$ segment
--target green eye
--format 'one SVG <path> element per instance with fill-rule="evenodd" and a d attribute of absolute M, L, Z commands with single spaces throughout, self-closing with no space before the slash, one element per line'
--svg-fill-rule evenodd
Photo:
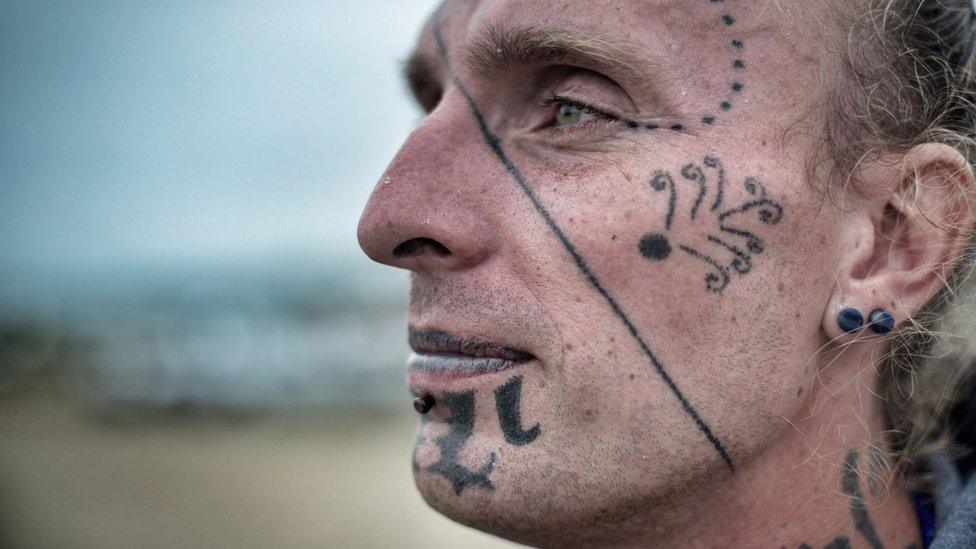
<path fill-rule="evenodd" d="M 585 114 L 579 107 L 569 104 L 563 103 L 558 106 L 555 117 L 556 124 L 559 126 L 565 126 L 575 124 L 581 121 Z"/>

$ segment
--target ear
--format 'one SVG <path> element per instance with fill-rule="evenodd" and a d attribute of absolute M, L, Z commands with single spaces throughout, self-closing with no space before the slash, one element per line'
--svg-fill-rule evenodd
<path fill-rule="evenodd" d="M 823 329 L 830 339 L 845 335 L 838 323 L 838 316 L 844 308 L 855 308 L 862 312 L 867 328 L 870 313 L 878 309 L 888 309 L 897 325 L 915 314 L 944 286 L 953 268 L 966 252 L 969 236 L 974 226 L 974 178 L 971 166 L 957 150 L 945 144 L 928 143 L 914 147 L 902 155 L 887 158 L 861 169 L 861 196 L 855 200 L 847 225 L 848 251 L 839 263 L 835 274 L 837 285 L 824 314 Z"/>

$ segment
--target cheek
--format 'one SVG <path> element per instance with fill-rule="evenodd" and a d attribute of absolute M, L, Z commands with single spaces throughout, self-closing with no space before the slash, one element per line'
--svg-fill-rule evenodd
<path fill-rule="evenodd" d="M 819 321 L 829 290 L 828 264 L 819 245 L 823 222 L 803 212 L 814 211 L 803 192 L 747 178 L 750 168 L 727 169 L 702 157 L 696 161 L 664 163 L 669 180 L 654 182 L 654 167 L 647 177 L 624 179 L 619 172 L 592 177 L 584 184 L 562 182 L 558 188 L 538 186 L 537 193 L 573 248 L 557 250 L 555 263 L 564 266 L 576 257 L 582 262 L 548 289 L 546 298 L 564 343 L 560 363 L 546 374 L 557 381 L 547 392 L 562 395 L 551 404 L 565 426 L 607 438 L 654 441 L 655 447 L 634 450 L 662 457 L 680 457 L 692 447 L 707 455 L 708 446 L 680 399 L 641 346 L 642 341 L 684 398 L 716 435 L 735 453 L 749 453 L 800 413 L 803 403 L 796 393 L 813 378 L 816 352 L 820 344 Z"/>

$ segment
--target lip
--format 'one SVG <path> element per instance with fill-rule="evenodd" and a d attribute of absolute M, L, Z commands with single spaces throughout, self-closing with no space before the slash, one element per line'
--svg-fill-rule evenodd
<path fill-rule="evenodd" d="M 409 334 L 409 343 L 413 351 L 407 361 L 408 370 L 413 374 L 424 374 L 435 377 L 460 378 L 491 374 L 514 368 L 534 359 L 533 355 L 521 350 L 487 341 L 459 337 L 444 331 L 432 330 L 411 330 Z"/>

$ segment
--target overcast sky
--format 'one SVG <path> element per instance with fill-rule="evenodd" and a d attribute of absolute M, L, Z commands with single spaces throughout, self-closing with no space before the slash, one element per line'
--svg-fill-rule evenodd
<path fill-rule="evenodd" d="M 2 0 L 0 10 L 0 265 L 54 272 L 206 261 L 249 260 L 282 255 L 355 254 L 355 222 L 372 186 L 418 117 L 399 78 L 399 64 L 408 53 L 423 19 L 436 7 L 433 0 L 222 1 L 170 0 L 163 2 Z"/>

